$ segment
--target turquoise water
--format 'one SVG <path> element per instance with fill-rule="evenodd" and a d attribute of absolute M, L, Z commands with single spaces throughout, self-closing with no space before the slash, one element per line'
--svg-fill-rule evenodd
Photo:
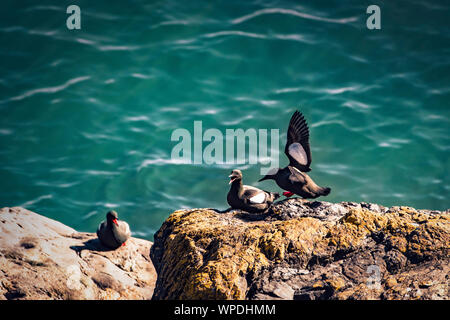
<path fill-rule="evenodd" d="M 166 217 L 175 209 L 197 207 L 225 208 L 230 165 L 175 164 L 170 161 L 171 150 L 177 143 L 170 140 L 173 130 L 184 127 L 193 133 L 193 121 L 203 121 L 203 129 L 216 128 L 224 132 L 228 128 L 280 129 L 280 165 L 287 165 L 283 153 L 286 129 L 291 114 L 297 108 L 303 112 L 310 126 L 313 158 L 311 176 L 318 184 L 333 188 L 326 201 L 361 201 L 441 210 L 449 208 L 450 96 L 450 4 L 446 1 L 373 1 L 180 1 L 75 1 L 81 8 L 81 30 L 67 30 L 66 25 L 66 8 L 72 1 L 5 1 L 0 12 L 0 206 L 22 206 L 60 221 L 82 231 L 94 231 L 108 209 L 113 208 L 130 224 L 136 236 L 150 239 Z M 237 167 L 244 171 L 244 182 L 276 191 L 276 185 L 268 180 L 258 184 L 260 165 L 245 164 Z M 366 29 L 366 9 L 369 4 L 380 4 L 382 30 Z"/>

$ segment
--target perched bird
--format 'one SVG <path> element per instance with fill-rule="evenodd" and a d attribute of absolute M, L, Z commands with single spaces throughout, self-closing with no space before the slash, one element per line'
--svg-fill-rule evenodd
<path fill-rule="evenodd" d="M 241 170 L 232 170 L 230 177 L 229 175 L 231 187 L 228 193 L 227 197 L 227 201 L 230 206 L 234 209 L 241 209 L 251 213 L 262 213 L 267 211 L 275 200 L 280 197 L 278 193 L 274 193 L 265 191 L 251 186 L 243 185 L 242 179 L 243 177 Z"/>
<path fill-rule="evenodd" d="M 98 227 L 97 231 L 97 235 L 101 243 L 108 248 L 115 249 L 125 244 L 125 243 L 131 235 L 130 228 L 127 222 L 118 220 L 118 215 L 116 211 L 109 211 L 106 216 L 106 220 L 101 223 Z"/>
<path fill-rule="evenodd" d="M 325 196 L 329 194 L 331 189 L 327 187 L 319 187 L 305 172 L 310 172 L 311 154 L 309 142 L 309 130 L 306 122 L 303 116 L 299 111 L 295 111 L 290 121 L 287 136 L 287 142 L 285 148 L 285 153 L 289 159 L 289 165 L 284 168 L 277 168 L 270 170 L 266 176 L 258 181 L 270 179 L 274 179 L 278 186 L 288 192 L 282 192 L 287 198 L 295 194 L 305 198 L 316 198 L 320 196 Z"/>

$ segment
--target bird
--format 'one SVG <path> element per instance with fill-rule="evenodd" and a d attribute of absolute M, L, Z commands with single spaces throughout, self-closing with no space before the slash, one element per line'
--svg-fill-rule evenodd
<path fill-rule="evenodd" d="M 227 201 L 232 209 L 241 209 L 251 213 L 266 213 L 276 199 L 280 197 L 279 193 L 274 193 L 262 190 L 251 186 L 243 185 L 242 179 L 243 177 L 241 170 L 236 169 L 231 171 L 230 179 L 229 183 L 231 186 L 227 196 Z"/>
<path fill-rule="evenodd" d="M 269 180 L 275 180 L 276 184 L 285 191 L 283 195 L 287 197 L 291 197 L 295 194 L 300 196 L 305 199 L 312 198 L 316 198 L 320 196 L 327 196 L 330 192 L 332 188 L 319 186 L 305 173 L 310 171 L 311 159 L 311 153 L 309 141 L 309 131 L 307 123 L 303 115 L 297 109 L 291 117 L 288 129 L 287 140 L 284 151 L 289 160 L 289 165 L 283 168 L 273 168 L 262 178 L 258 181 Z"/>
<path fill-rule="evenodd" d="M 118 219 L 118 215 L 116 211 L 112 210 L 106 214 L 106 220 L 101 223 L 100 224 L 97 229 L 97 234 L 98 238 L 103 245 L 107 247 L 112 249 L 116 249 L 120 247 L 120 246 L 124 246 L 126 242 L 131 235 L 130 229 L 128 224 L 124 221 Z"/>

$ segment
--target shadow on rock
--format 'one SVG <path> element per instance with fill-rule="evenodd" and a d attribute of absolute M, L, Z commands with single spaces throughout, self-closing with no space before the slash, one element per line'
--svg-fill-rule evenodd
<path fill-rule="evenodd" d="M 268 217 L 273 214 L 272 210 L 270 208 L 267 212 L 263 213 L 252 213 L 238 209 L 234 209 L 230 207 L 231 208 L 229 208 L 225 210 L 220 210 L 212 208 L 208 209 L 218 213 L 222 214 L 234 212 L 234 217 L 244 221 L 260 221 L 264 220 Z"/>
<path fill-rule="evenodd" d="M 79 255 L 83 250 L 100 251 L 104 252 L 107 251 L 113 251 L 116 249 L 109 248 L 101 244 L 101 243 L 98 238 L 94 239 L 91 239 L 84 242 L 82 246 L 70 246 L 71 249 L 75 251 Z"/>

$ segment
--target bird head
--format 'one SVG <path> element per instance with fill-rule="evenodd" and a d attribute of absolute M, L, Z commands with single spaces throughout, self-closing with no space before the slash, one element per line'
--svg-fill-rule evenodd
<path fill-rule="evenodd" d="M 112 210 L 107 213 L 107 220 L 110 224 L 111 222 L 117 225 L 118 227 L 118 215 L 116 211 Z"/>
<path fill-rule="evenodd" d="M 242 172 L 240 170 L 234 169 L 236 170 L 233 170 L 229 176 L 230 180 L 229 184 L 233 183 L 234 181 L 238 181 L 242 179 Z"/>

